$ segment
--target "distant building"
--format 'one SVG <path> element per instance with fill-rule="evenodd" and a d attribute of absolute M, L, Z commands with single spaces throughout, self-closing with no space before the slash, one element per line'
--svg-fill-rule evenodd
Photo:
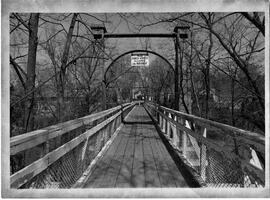
<path fill-rule="evenodd" d="M 138 91 L 132 90 L 134 91 L 133 94 L 133 99 L 140 100 L 142 100 L 143 95 L 141 91 L 140 90 Z"/>

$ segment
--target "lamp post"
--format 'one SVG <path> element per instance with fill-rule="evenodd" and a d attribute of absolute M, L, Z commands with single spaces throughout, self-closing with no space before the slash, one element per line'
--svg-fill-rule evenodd
<path fill-rule="evenodd" d="M 175 103 L 174 108 L 175 110 L 179 110 L 179 75 L 179 38 L 184 40 L 188 38 L 188 32 L 190 27 L 188 26 L 176 26 L 174 29 L 175 34 L 176 32 L 175 43 Z"/>
<path fill-rule="evenodd" d="M 96 24 L 92 24 L 90 27 L 95 40 L 99 40 L 101 44 L 103 53 L 102 54 L 102 76 L 104 79 L 105 75 L 105 63 L 104 59 L 105 55 L 105 47 L 104 34 L 107 33 L 106 27 L 104 25 Z M 106 105 L 107 100 L 106 89 L 106 84 L 105 80 L 102 80 L 103 99 L 103 110 L 106 110 L 107 108 L 107 103 Z"/>

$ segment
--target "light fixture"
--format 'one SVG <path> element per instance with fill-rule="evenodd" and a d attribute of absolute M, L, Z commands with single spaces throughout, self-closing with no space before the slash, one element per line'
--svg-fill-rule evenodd
<path fill-rule="evenodd" d="M 104 25 L 98 24 L 92 24 L 90 27 L 92 31 L 94 38 L 95 39 L 102 39 L 104 38 L 104 34 L 107 33 L 106 27 Z"/>
<path fill-rule="evenodd" d="M 174 28 L 174 32 L 178 34 L 179 34 L 179 38 L 183 39 L 187 39 L 188 37 L 188 33 L 190 29 L 190 27 L 188 26 L 177 26 Z"/>

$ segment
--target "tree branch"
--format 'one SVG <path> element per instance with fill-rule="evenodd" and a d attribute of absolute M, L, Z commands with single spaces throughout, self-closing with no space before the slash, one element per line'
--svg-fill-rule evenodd
<path fill-rule="evenodd" d="M 254 13 L 254 16 L 252 16 L 247 12 L 241 12 L 242 15 L 253 24 L 258 28 L 263 35 L 264 37 L 265 35 L 265 26 L 263 21 L 262 23 L 258 15 L 256 14 L 258 13 Z"/>

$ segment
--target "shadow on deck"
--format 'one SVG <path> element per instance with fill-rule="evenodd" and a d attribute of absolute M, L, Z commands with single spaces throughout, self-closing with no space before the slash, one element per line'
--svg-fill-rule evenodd
<path fill-rule="evenodd" d="M 84 187 L 87 188 L 104 188 L 127 187 L 131 188 L 138 187 L 199 187 L 194 182 L 185 179 L 190 179 L 190 177 L 183 176 L 175 162 L 168 151 L 153 122 L 146 111 L 143 106 L 136 106 L 130 113 L 124 121 L 124 125 L 107 150 L 96 164 L 85 182 Z"/>

